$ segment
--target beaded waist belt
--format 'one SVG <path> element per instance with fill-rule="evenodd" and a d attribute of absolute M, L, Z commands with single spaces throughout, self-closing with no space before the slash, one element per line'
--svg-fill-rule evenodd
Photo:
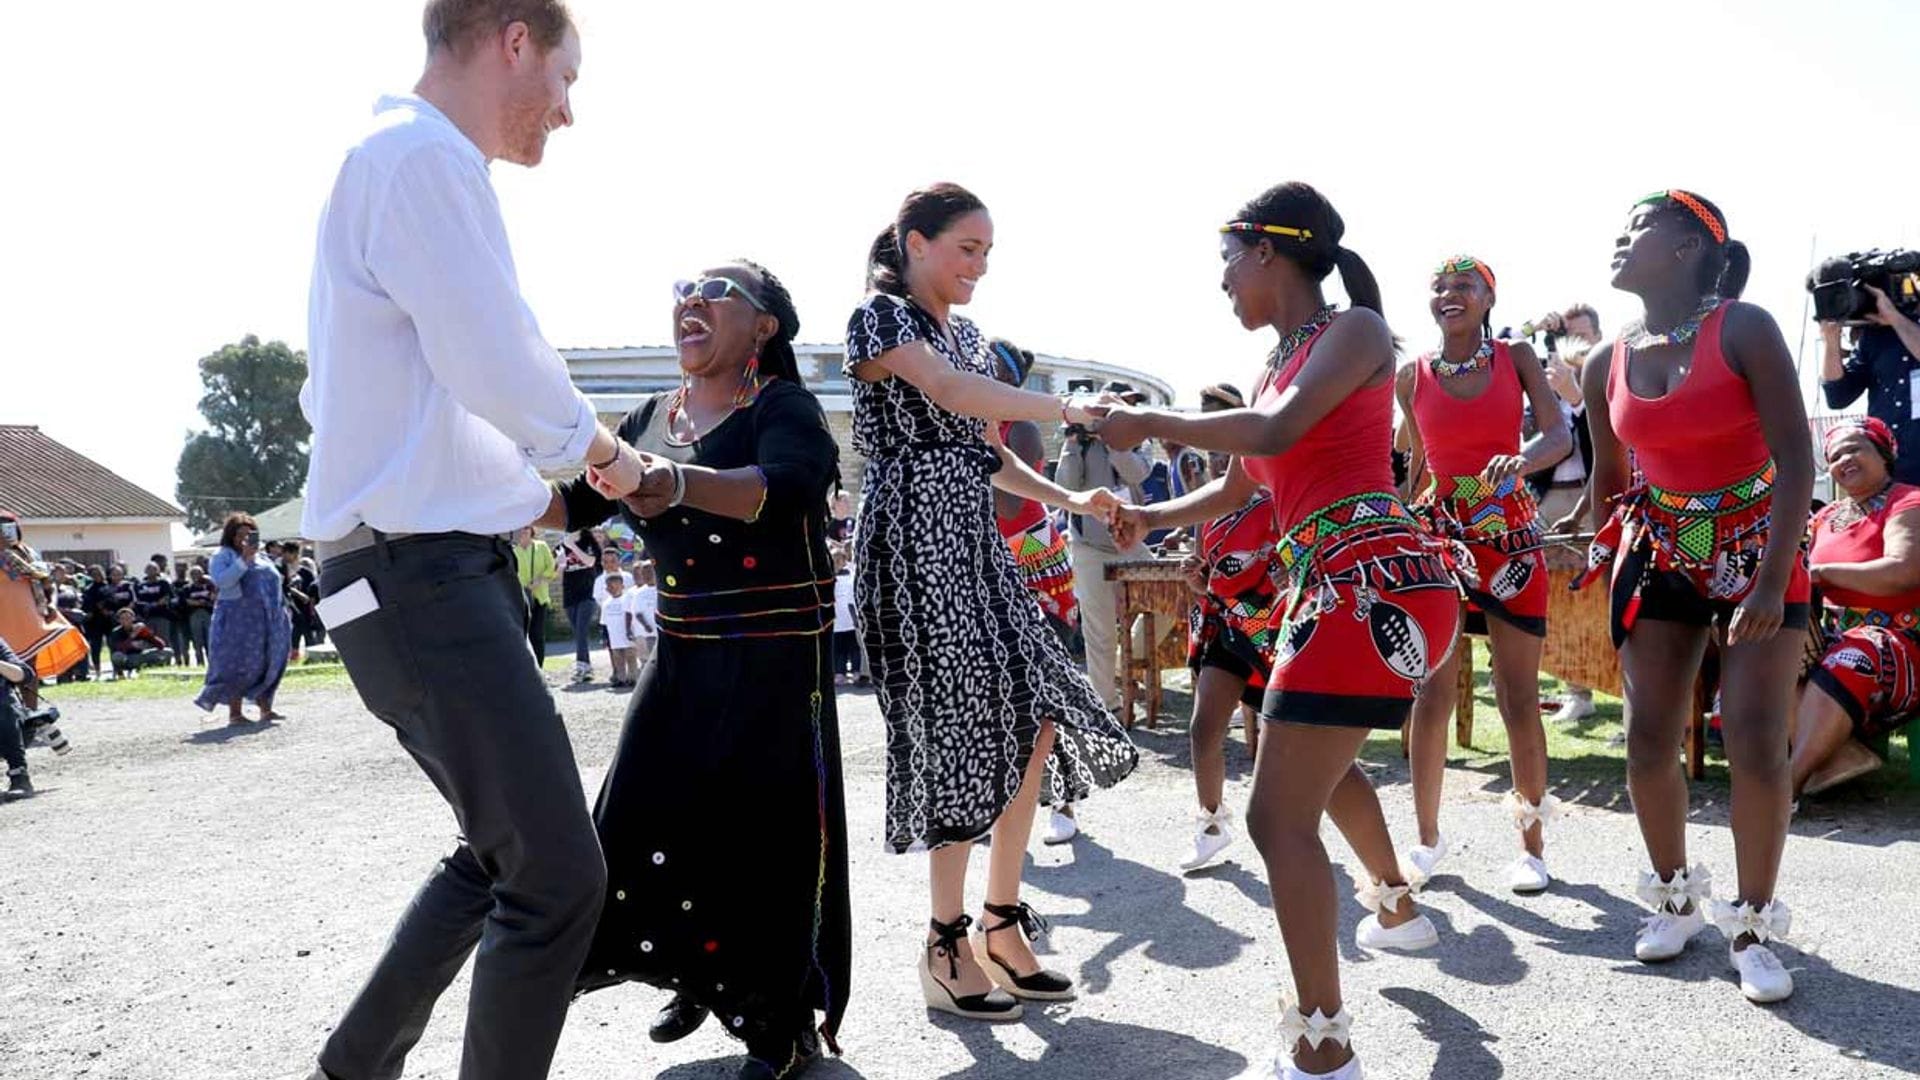
<path fill-rule="evenodd" d="M 1537 503 L 1529 486 L 1516 475 L 1491 484 L 1480 476 L 1436 476 L 1433 486 L 1412 510 L 1433 532 L 1446 538 L 1489 545 L 1510 556 L 1541 547 Z"/>
<path fill-rule="evenodd" d="M 1848 630 L 1864 627 L 1876 627 L 1912 633 L 1920 630 L 1920 611 L 1908 610 L 1893 612 L 1870 608 L 1850 607 L 1829 604 L 1825 609 L 1830 628 L 1835 633 L 1843 633 Z"/>
<path fill-rule="evenodd" d="M 831 629 L 833 622 L 833 579 L 700 592 L 660 589 L 657 616 L 661 633 L 681 638 L 716 639 L 815 635 Z"/>
<path fill-rule="evenodd" d="M 1766 546 L 1771 524 L 1771 498 L 1776 472 L 1770 461 L 1762 469 L 1734 483 L 1708 492 L 1682 492 L 1641 482 L 1618 497 L 1612 513 L 1589 547 L 1588 570 L 1576 587 L 1595 578 L 1620 550 L 1629 525 L 1633 528 L 1632 546 L 1651 555 L 1655 569 L 1699 575 L 1712 573 L 1720 556 L 1758 551 Z"/>
<path fill-rule="evenodd" d="M 1324 557 L 1337 541 L 1352 540 L 1363 534 L 1418 531 L 1418 521 L 1396 494 L 1389 492 L 1368 492 L 1347 497 L 1314 511 L 1290 529 L 1275 545 L 1274 557 L 1279 573 L 1287 575 L 1297 588 L 1310 567 Z"/>

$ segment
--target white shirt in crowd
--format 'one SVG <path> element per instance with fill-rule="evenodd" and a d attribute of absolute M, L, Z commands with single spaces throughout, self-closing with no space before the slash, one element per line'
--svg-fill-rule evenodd
<path fill-rule="evenodd" d="M 609 578 L 617 576 L 624 583 L 625 589 L 624 595 L 631 595 L 634 590 L 634 580 L 630 572 L 623 570 L 611 573 L 602 573 L 596 580 L 594 586 L 594 597 L 597 603 L 603 606 L 607 604 L 610 596 L 606 583 Z"/>
<path fill-rule="evenodd" d="M 854 608 L 854 576 L 850 566 L 849 569 L 836 575 L 834 585 L 834 601 L 835 605 L 834 628 L 835 633 L 856 631 L 857 623 Z"/>
<path fill-rule="evenodd" d="M 388 96 L 377 102 L 372 130 L 348 150 L 320 221 L 309 303 L 309 376 L 300 401 L 313 433 L 302 533 L 315 540 L 337 540 L 362 523 L 388 532 L 509 532 L 541 515 L 550 495 L 537 470 L 570 468 L 582 462 L 596 430 L 595 410 L 571 382 L 563 360 L 544 339 L 521 291 L 484 154 L 434 106 L 414 96 Z"/>
<path fill-rule="evenodd" d="M 660 590 L 651 585 L 643 585 L 633 591 L 633 619 L 636 629 L 640 632 L 640 636 L 650 641 L 660 632 Z"/>
<path fill-rule="evenodd" d="M 600 602 L 601 621 L 606 630 L 609 648 L 622 649 L 634 646 L 638 635 L 638 619 L 634 617 L 632 605 L 635 598 L 634 593 L 623 593 L 618 597 L 608 597 Z"/>

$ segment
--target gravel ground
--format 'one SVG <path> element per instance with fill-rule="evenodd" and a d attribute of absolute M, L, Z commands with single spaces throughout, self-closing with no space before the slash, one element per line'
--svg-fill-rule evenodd
<path fill-rule="evenodd" d="M 343 684 L 288 691 L 283 724 L 229 731 L 181 700 L 75 701 L 65 711 L 75 753 L 60 759 L 32 751 L 41 797 L 0 810 L 0 1077 L 303 1078 L 327 1030 L 359 984 L 402 905 L 452 837 L 453 819 L 427 782 Z M 1457 849 L 1424 899 L 1443 935 L 1442 947 L 1413 958 L 1365 955 L 1349 943 L 1358 905 L 1342 903 L 1344 980 L 1369 1077 L 1880 1078 L 1920 1071 L 1920 942 L 1915 936 L 1914 798 L 1833 800 L 1796 821 L 1781 891 L 1819 955 L 1786 950 L 1799 992 L 1785 1005 L 1756 1009 L 1740 997 L 1717 932 L 1707 931 L 1678 962 L 1645 968 L 1630 960 L 1639 839 L 1619 783 L 1562 786 L 1572 811 L 1550 837 L 1550 863 L 1563 880 L 1545 897 L 1516 899 L 1498 886 L 1513 840 L 1499 808 L 1502 771 L 1449 770 L 1447 827 Z M 1238 861 L 1185 880 L 1168 870 L 1186 840 L 1192 800 L 1183 725 L 1138 732 L 1145 762 L 1135 778 L 1083 807 L 1084 836 L 1061 849 L 1032 845 L 1029 899 L 1054 918 L 1050 961 L 1079 977 L 1082 998 L 998 1027 L 928 1017 L 911 969 L 926 914 L 923 860 L 881 854 L 882 734 L 872 697 L 842 695 L 855 897 L 855 988 L 842 1040 L 848 1056 L 811 1074 L 828 1078 L 1227 1078 L 1269 1055 L 1284 961 L 1269 913 L 1264 870 L 1243 843 Z M 737 1048 L 712 1025 L 674 1047 L 653 1046 L 644 1031 L 664 995 L 638 986 L 591 995 L 574 1010 L 556 1057 L 555 1077 L 732 1078 Z M 597 689 L 559 692 L 589 792 L 597 787 L 613 745 L 623 699 Z M 466 982 L 448 992 L 406 1075 L 438 1078 L 455 1074 Z M 1722 788 L 1699 786 L 1690 833 L 1696 857 L 1727 882 L 1734 872 Z M 1399 836 L 1412 827 L 1405 772 L 1383 746 L 1375 776 Z M 1237 737 L 1230 754 L 1230 801 L 1243 807 L 1249 766 Z M 1352 857 L 1328 829 L 1343 896 Z"/>

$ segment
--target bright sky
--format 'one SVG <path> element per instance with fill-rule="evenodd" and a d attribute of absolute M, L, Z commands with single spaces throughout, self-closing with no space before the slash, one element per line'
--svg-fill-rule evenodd
<path fill-rule="evenodd" d="M 644 4 L 574 0 L 586 52 L 573 129 L 556 133 L 540 169 L 494 168 L 526 295 L 556 347 L 667 343 L 669 282 L 707 264 L 747 254 L 778 272 L 796 295 L 806 341 L 837 340 L 860 293 L 865 249 L 911 187 L 946 178 L 975 189 L 995 214 L 998 246 L 971 314 L 984 328 L 1038 350 L 1120 363 L 1167 377 L 1185 397 L 1210 380 L 1250 381 L 1270 343 L 1241 331 L 1220 292 L 1216 228 L 1241 204 L 1278 180 L 1305 179 L 1329 195 L 1384 286 L 1389 320 L 1417 348 L 1435 337 L 1424 297 L 1430 266 L 1457 250 L 1487 259 L 1503 282 L 1497 325 L 1587 298 L 1611 331 L 1638 308 L 1606 286 L 1611 245 L 1634 199 L 1657 187 L 1690 187 L 1717 201 L 1756 258 L 1749 294 L 1799 343 L 1810 254 L 1920 242 L 1911 80 L 1920 6 L 1895 0 L 1436 4 L 1258 3 L 1129 6 L 1073 2 Z M 314 224 L 342 151 L 366 122 L 377 93 L 412 87 L 424 54 L 413 0 L 205 0 L 189 5 L 109 0 L 10 10 L 11 57 L 0 69 L 0 96 L 16 104 L 0 186 L 8 224 L 0 249 L 1 422 L 30 422 L 162 495 L 175 495 L 174 461 L 197 415 L 197 358 L 249 332 L 302 346 Z M 1817 364 L 1817 335 L 1807 334 L 1807 380 Z"/>

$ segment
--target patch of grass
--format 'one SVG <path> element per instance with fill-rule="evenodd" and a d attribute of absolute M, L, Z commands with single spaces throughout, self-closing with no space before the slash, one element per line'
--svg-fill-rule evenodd
<path fill-rule="evenodd" d="M 174 668 L 150 669 L 131 679 L 48 685 L 41 688 L 42 701 L 52 704 L 157 700 L 190 700 L 200 692 L 206 669 L 198 667 Z M 288 666 L 280 691 L 336 689 L 351 686 L 344 666 L 337 662 L 310 662 Z M 564 657 L 548 657 L 544 670 L 550 672 L 565 672 L 571 669 L 571 652 Z"/>

